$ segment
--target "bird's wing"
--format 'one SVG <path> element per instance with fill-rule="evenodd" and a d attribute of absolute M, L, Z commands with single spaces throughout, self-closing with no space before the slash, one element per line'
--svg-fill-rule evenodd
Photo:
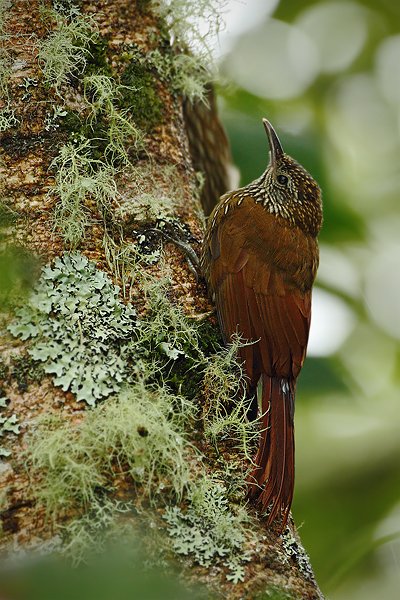
<path fill-rule="evenodd" d="M 313 260 L 316 247 L 314 240 L 310 241 L 307 236 L 296 228 L 288 226 L 251 199 L 247 199 L 224 216 L 209 242 L 212 260 L 209 275 L 209 283 L 214 293 L 219 317 L 226 342 L 236 331 L 246 340 L 255 342 L 240 349 L 240 358 L 246 362 L 245 371 L 254 384 L 261 373 L 282 377 L 297 377 L 303 363 L 308 339 L 311 311 L 311 287 L 314 276 L 311 272 L 316 270 Z"/>

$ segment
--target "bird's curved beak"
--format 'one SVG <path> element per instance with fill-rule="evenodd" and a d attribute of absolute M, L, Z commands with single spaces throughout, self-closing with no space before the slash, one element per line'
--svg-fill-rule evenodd
<path fill-rule="evenodd" d="M 270 163 L 273 168 L 275 168 L 278 158 L 284 154 L 283 148 L 277 135 L 272 125 L 267 119 L 263 118 L 263 123 L 268 137 L 270 149 Z"/>

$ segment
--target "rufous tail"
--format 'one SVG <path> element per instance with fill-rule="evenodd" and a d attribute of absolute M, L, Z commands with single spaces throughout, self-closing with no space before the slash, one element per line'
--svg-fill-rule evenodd
<path fill-rule="evenodd" d="M 285 527 L 289 514 L 293 496 L 294 484 L 294 407 L 295 381 L 282 378 L 272 378 L 264 374 L 261 377 L 262 389 L 261 416 L 262 428 L 257 454 L 254 460 L 255 466 L 248 479 L 249 487 L 248 497 L 255 499 L 264 512 L 270 507 L 268 518 L 269 525 L 278 517 L 282 517 L 282 529 Z"/>

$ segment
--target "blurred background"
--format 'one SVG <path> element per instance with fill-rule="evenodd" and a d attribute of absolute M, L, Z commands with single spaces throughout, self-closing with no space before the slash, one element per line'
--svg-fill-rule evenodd
<path fill-rule="evenodd" d="M 399 350 L 400 318 L 400 3 L 391 0 L 327 1 L 230 0 L 225 6 L 225 27 L 215 51 L 228 88 L 221 90 L 220 107 L 243 185 L 258 177 L 266 167 L 269 149 L 261 121 L 263 115 L 273 122 L 285 149 L 311 172 L 323 189 L 325 223 L 320 237 L 321 261 L 313 301 L 313 321 L 308 356 L 299 384 L 296 411 L 297 477 L 293 511 L 304 545 L 309 553 L 322 590 L 332 600 L 398 599 L 400 586 L 400 354 Z"/>

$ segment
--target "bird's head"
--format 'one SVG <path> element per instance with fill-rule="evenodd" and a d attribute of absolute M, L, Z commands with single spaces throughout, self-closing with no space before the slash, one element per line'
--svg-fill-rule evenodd
<path fill-rule="evenodd" d="M 270 162 L 262 179 L 264 201 L 263 203 L 268 210 L 289 220 L 314 236 L 318 234 L 322 224 L 322 212 L 321 191 L 317 183 L 312 177 L 301 165 L 288 155 L 284 153 L 282 146 L 276 132 L 270 122 L 264 118 L 263 123 L 268 137 L 270 150 Z"/>

